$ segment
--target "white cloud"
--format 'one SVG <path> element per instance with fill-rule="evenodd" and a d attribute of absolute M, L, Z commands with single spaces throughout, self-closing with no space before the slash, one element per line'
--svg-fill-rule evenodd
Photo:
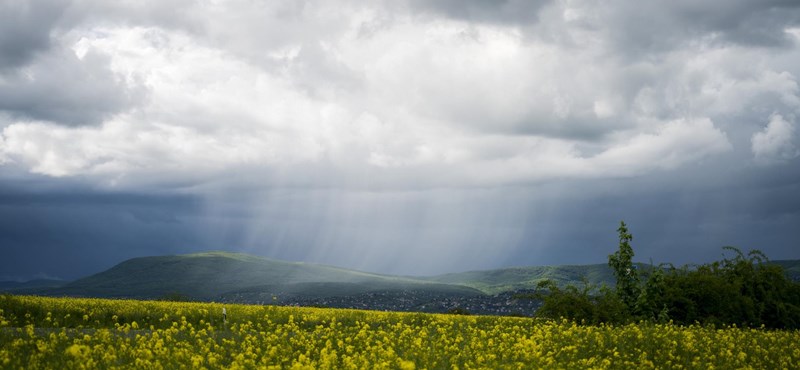
<path fill-rule="evenodd" d="M 772 164 L 784 162 L 800 156 L 800 149 L 797 148 L 794 122 L 784 119 L 784 117 L 778 114 L 773 114 L 770 118 L 768 125 L 761 131 L 754 134 L 751 139 L 752 146 L 751 147 L 756 162 L 760 164 Z"/>
<path fill-rule="evenodd" d="M 373 175 L 348 181 L 367 182 L 380 177 L 400 188 L 424 181 L 451 186 L 494 185 L 523 182 L 627 176 L 688 166 L 738 150 L 737 133 L 747 129 L 734 123 L 767 110 L 789 114 L 800 109 L 800 101 L 793 50 L 767 57 L 760 49 L 720 43 L 703 35 L 684 34 L 685 42 L 671 42 L 653 58 L 620 53 L 618 34 L 596 27 L 616 15 L 567 1 L 527 10 L 561 15 L 541 18 L 532 27 L 521 27 L 511 15 L 502 12 L 478 21 L 464 18 L 454 9 L 438 9 L 422 15 L 398 5 L 344 3 L 306 7 L 291 3 L 193 3 L 181 15 L 156 3 L 133 6 L 78 1 L 74 7 L 95 11 L 79 16 L 77 10 L 53 34 L 54 51 L 71 51 L 70 63 L 87 66 L 92 56 L 103 56 L 97 66 L 123 86 L 137 86 L 147 92 L 124 109 L 104 111 L 99 126 L 70 128 L 53 118 L 48 123 L 16 118 L 3 129 L 0 144 L 2 156 L 37 173 L 53 176 L 79 176 L 107 185 L 132 186 L 142 180 L 169 183 L 179 179 L 200 183 L 236 168 L 282 173 L 282 181 L 315 181 L 307 169 L 342 178 L 361 172 Z M 753 137 L 752 150 L 757 158 L 792 157 L 786 143 L 774 138 L 783 126 L 771 124 L 764 132 Z M 269 185 L 274 176 L 258 183 Z"/>
<path fill-rule="evenodd" d="M 620 143 L 592 158 L 597 169 L 613 174 L 635 174 L 644 170 L 663 169 L 673 169 L 686 164 L 704 159 L 713 155 L 730 151 L 732 147 L 724 132 L 714 126 L 713 122 L 707 118 L 691 120 L 684 119 L 671 121 L 658 125 L 655 133 L 642 133 Z"/>

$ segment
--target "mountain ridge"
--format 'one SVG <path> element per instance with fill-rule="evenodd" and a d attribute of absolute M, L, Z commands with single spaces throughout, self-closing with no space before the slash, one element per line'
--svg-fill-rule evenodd
<path fill-rule="evenodd" d="M 552 280 L 561 286 L 586 284 L 594 288 L 614 284 L 613 273 L 607 264 L 529 266 L 459 272 L 430 276 L 400 276 L 379 274 L 314 263 L 284 261 L 246 254 L 221 251 L 210 251 L 180 255 L 138 257 L 123 261 L 104 271 L 68 283 L 28 284 L 23 283 L 7 284 L 0 283 L 0 290 L 15 294 L 146 299 L 181 299 L 265 304 L 334 305 L 341 307 L 378 307 L 382 309 L 394 309 L 400 307 L 410 310 L 436 306 L 444 311 L 466 301 L 475 302 L 479 306 L 486 302 L 511 302 L 516 292 L 534 290 L 542 280 Z M 800 281 L 800 260 L 778 260 L 771 262 L 782 266 L 792 279 Z M 651 268 L 649 264 L 636 263 L 637 268 L 644 270 Z M 379 297 L 382 303 L 378 304 L 375 297 Z M 451 302 L 443 306 L 439 302 Z"/>
<path fill-rule="evenodd" d="M 136 257 L 122 262 L 105 271 L 79 279 L 55 289 L 52 293 L 70 295 L 137 298 L 157 298 L 164 295 L 176 293 L 196 299 L 208 300 L 230 291 L 240 290 L 260 285 L 287 285 L 299 283 L 324 282 L 332 283 L 379 282 L 411 282 L 407 278 L 369 273 L 332 266 L 276 260 L 239 253 L 213 251 L 207 252 L 179 255 Z"/>

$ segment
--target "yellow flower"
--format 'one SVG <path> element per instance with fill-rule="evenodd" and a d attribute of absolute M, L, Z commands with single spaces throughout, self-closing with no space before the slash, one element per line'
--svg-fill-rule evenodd
<path fill-rule="evenodd" d="M 90 352 L 90 348 L 88 346 L 84 345 L 76 344 L 74 344 L 70 346 L 65 350 L 65 354 L 69 355 L 70 356 L 80 358 L 85 356 Z"/>

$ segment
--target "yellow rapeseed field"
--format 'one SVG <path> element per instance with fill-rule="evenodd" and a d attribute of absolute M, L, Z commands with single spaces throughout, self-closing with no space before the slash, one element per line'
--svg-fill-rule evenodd
<path fill-rule="evenodd" d="M 182 303 L 147 301 L 0 296 L 0 369 L 85 369 L 104 368 L 159 369 L 241 368 L 246 369 L 465 369 L 609 368 L 732 369 L 738 368 L 800 369 L 800 332 L 737 328 L 687 327 L 641 323 L 621 326 L 585 326 L 566 321 L 544 321 L 524 318 L 446 315 L 206 303 Z M 227 312 L 227 322 L 223 322 L 222 307 Z"/>

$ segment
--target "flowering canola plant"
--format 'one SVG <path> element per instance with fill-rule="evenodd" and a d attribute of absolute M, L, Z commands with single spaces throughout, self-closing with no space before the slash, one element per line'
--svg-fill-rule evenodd
<path fill-rule="evenodd" d="M 104 368 L 157 369 L 255 369 L 440 369 L 637 368 L 705 369 L 753 368 L 800 369 L 800 332 L 729 327 L 723 328 L 650 324 L 584 326 L 568 321 L 547 321 L 524 318 L 450 315 L 248 305 L 14 296 L 0 296 L 0 369 L 87 369 Z M 223 306 L 226 310 L 226 321 L 222 316 Z"/>

